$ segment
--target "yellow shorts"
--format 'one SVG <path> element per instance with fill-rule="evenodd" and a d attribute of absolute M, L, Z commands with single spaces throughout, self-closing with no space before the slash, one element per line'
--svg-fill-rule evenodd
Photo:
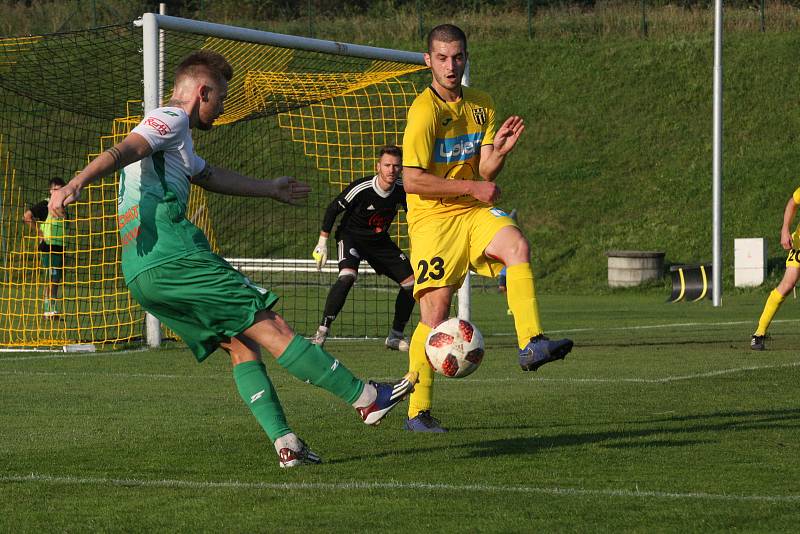
<path fill-rule="evenodd" d="M 789 251 L 786 261 L 785 266 L 790 267 L 800 268 L 800 250 L 793 248 Z"/>
<path fill-rule="evenodd" d="M 498 208 L 477 207 L 464 213 L 449 217 L 432 217 L 416 223 L 409 230 L 411 253 L 411 261 L 415 276 L 414 297 L 418 296 L 420 292 L 428 288 L 451 286 L 460 287 L 464 280 L 469 269 L 483 276 L 496 277 L 504 267 L 502 262 L 484 255 L 485 250 L 499 230 L 507 226 L 516 226 L 512 218 Z"/>

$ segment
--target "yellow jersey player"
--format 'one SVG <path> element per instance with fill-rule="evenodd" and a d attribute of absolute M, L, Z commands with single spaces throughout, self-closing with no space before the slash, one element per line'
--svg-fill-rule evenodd
<path fill-rule="evenodd" d="M 796 286 L 800 272 L 800 224 L 793 233 L 789 230 L 800 203 L 800 188 L 797 188 L 787 203 L 785 208 L 780 242 L 783 248 L 789 251 L 787 256 L 785 273 L 779 285 L 769 294 L 755 332 L 751 338 L 751 350 L 765 350 L 765 339 L 767 330 L 772 320 L 788 294 Z"/>
<path fill-rule="evenodd" d="M 573 346 L 571 339 L 549 340 L 541 328 L 527 241 L 512 219 L 493 205 L 500 192 L 494 181 L 524 130 L 523 118 L 511 116 L 496 130 L 494 104 L 489 94 L 460 84 L 467 60 L 466 34 L 456 26 L 446 24 L 435 27 L 428 35 L 428 51 L 423 56 L 432 73 L 432 85 L 417 97 L 409 110 L 403 141 L 404 184 L 407 195 L 409 233 L 411 245 L 411 262 L 415 272 L 414 296 L 420 303 L 420 321 L 412 336 L 409 355 L 411 369 L 419 373 L 419 381 L 411 398 L 405 428 L 412 432 L 445 432 L 439 421 L 431 416 L 433 373 L 425 358 L 425 341 L 431 329 L 447 319 L 453 294 L 462 283 L 469 268 L 482 275 L 496 277 L 505 265 L 508 303 L 513 313 L 518 340 L 520 364 L 523 370 L 534 371 L 547 362 L 563 359 Z"/>

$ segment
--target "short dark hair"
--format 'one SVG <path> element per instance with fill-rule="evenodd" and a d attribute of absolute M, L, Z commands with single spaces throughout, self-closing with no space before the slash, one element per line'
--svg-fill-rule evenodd
<path fill-rule="evenodd" d="M 433 40 L 447 43 L 459 41 L 463 44 L 465 52 L 467 48 L 467 38 L 464 32 L 457 26 L 450 24 L 443 24 L 433 28 L 429 33 L 427 39 L 427 44 L 428 52 L 431 52 Z"/>
<path fill-rule="evenodd" d="M 175 72 L 175 82 L 179 81 L 184 76 L 196 77 L 202 73 L 207 73 L 220 83 L 223 79 L 229 82 L 233 76 L 233 69 L 229 62 L 219 53 L 209 50 L 200 50 L 190 54 L 184 58 L 178 66 Z"/>
<path fill-rule="evenodd" d="M 402 152 L 401 148 L 395 145 L 385 145 L 380 147 L 378 157 L 379 159 L 385 154 L 401 158 L 402 160 Z"/>
<path fill-rule="evenodd" d="M 61 178 L 57 177 L 55 178 L 51 178 L 48 183 L 49 187 L 52 187 L 53 185 L 57 185 L 62 187 L 66 185 L 65 181 Z"/>

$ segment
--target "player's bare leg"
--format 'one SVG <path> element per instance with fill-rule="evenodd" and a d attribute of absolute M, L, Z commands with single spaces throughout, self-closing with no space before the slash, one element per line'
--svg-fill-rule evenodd
<path fill-rule="evenodd" d="M 405 425 L 406 430 L 421 432 L 446 432 L 437 419 L 433 418 L 430 414 L 432 403 L 432 389 L 434 377 L 434 373 L 427 361 L 425 353 L 425 342 L 432 328 L 436 326 L 448 318 L 452 297 L 455 291 L 454 287 L 447 286 L 438 288 L 430 288 L 424 291 L 419 295 L 420 319 L 411 340 L 409 352 L 409 371 L 419 373 L 419 382 L 409 400 L 408 420 Z"/>
<path fill-rule="evenodd" d="M 534 371 L 546 363 L 563 358 L 572 350 L 573 343 L 570 339 L 551 340 L 544 335 L 540 320 L 533 274 L 530 263 L 530 253 L 528 241 L 517 227 L 507 226 L 498 231 L 484 252 L 487 256 L 496 258 L 506 265 L 507 300 L 514 319 L 518 340 L 520 365 L 524 371 Z"/>
<path fill-rule="evenodd" d="M 766 301 L 755 332 L 751 337 L 751 350 L 765 350 L 765 342 L 766 334 L 771 322 L 787 296 L 796 285 L 800 276 L 800 269 L 792 266 L 787 266 L 784 276 L 779 284 L 769 295 Z"/>

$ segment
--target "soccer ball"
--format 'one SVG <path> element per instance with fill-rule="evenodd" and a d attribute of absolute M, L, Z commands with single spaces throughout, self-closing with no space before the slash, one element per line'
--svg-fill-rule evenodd
<path fill-rule="evenodd" d="M 479 367 L 484 355 L 484 344 L 482 336 L 478 329 L 470 322 L 459 318 L 450 318 L 433 329 L 426 340 L 426 355 L 429 363 L 436 372 L 451 378 L 462 378 L 474 372 Z"/>

